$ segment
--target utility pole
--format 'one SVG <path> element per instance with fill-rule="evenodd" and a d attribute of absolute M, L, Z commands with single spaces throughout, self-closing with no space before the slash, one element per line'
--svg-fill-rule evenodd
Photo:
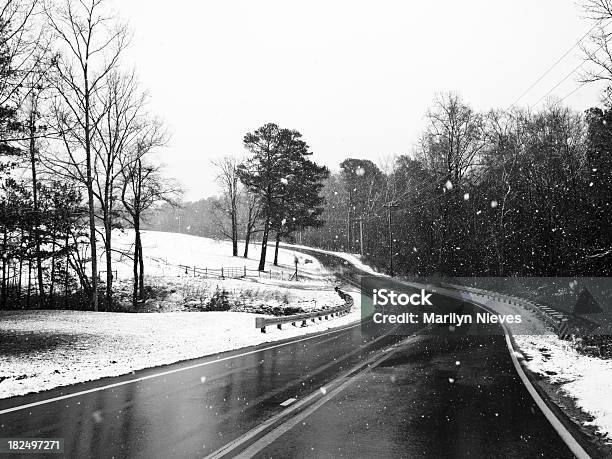
<path fill-rule="evenodd" d="M 349 196 L 347 214 L 347 253 L 351 253 L 351 213 L 352 197 L 352 193 L 350 189 L 349 190 Z"/>
<path fill-rule="evenodd" d="M 364 253 L 363 242 L 363 217 L 360 216 L 357 220 L 359 222 L 360 240 L 360 254 L 363 258 Z"/>
<path fill-rule="evenodd" d="M 392 211 L 398 207 L 398 206 L 395 202 L 391 202 L 382 206 L 387 208 L 388 214 L 388 220 L 389 242 L 389 256 L 390 276 L 392 277 L 394 276 L 393 259 L 393 245 L 392 222 Z"/>

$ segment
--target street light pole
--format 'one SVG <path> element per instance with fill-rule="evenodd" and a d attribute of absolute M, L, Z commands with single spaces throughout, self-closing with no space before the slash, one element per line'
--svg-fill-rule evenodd
<path fill-rule="evenodd" d="M 390 276 L 392 277 L 394 276 L 393 259 L 393 245 L 392 222 L 392 211 L 399 206 L 393 202 L 383 205 L 383 207 L 387 208 L 388 214 L 388 220 L 389 242 L 389 256 Z"/>

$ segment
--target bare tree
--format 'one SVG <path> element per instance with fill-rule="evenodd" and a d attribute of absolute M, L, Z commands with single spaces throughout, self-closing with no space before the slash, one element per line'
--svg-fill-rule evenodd
<path fill-rule="evenodd" d="M 606 28 L 612 20 L 612 0 L 583 0 L 582 5 L 585 15 L 595 23 L 590 33 L 590 40 L 581 46 L 585 62 L 589 64 L 581 73 L 580 79 L 583 83 L 602 81 L 609 85 L 612 83 L 612 49 L 610 42 L 612 35 Z M 604 97 L 609 103 L 612 96 L 609 86 L 605 92 Z"/>
<path fill-rule="evenodd" d="M 0 62 L 0 106 L 4 105 L 11 101 L 18 105 L 29 96 L 32 85 L 26 84 L 38 69 L 47 56 L 41 49 L 45 49 L 44 37 L 45 29 L 40 22 L 34 21 L 40 12 L 41 0 L 5 0 L 4 4 L 0 6 L 0 48 L 2 52 L 2 58 Z"/>
<path fill-rule="evenodd" d="M 123 162 L 121 170 L 122 174 L 122 182 L 121 199 L 127 214 L 126 219 L 133 228 L 135 233 L 133 263 L 133 293 L 132 297 L 133 307 L 137 306 L 138 302 L 144 300 L 144 265 L 143 248 L 141 240 L 141 226 L 145 213 L 158 204 L 165 203 L 176 206 L 181 193 L 180 187 L 161 176 L 161 167 L 153 165 L 148 157 L 153 150 L 165 144 L 167 140 L 159 122 L 153 122 L 148 125 L 148 129 L 142 132 L 130 157 L 122 157 Z"/>
<path fill-rule="evenodd" d="M 94 158 L 94 188 L 93 192 L 100 209 L 99 219 L 103 227 L 102 236 L 106 262 L 105 305 L 107 309 L 112 305 L 113 282 L 112 257 L 113 253 L 112 230 L 118 227 L 119 213 L 114 201 L 119 198 L 120 188 L 119 179 L 122 174 L 122 167 L 129 162 L 124 159 L 135 146 L 141 133 L 145 129 L 143 112 L 146 102 L 146 95 L 138 91 L 136 79 L 133 73 L 127 74 L 113 72 L 108 74 L 103 89 L 96 94 L 96 107 L 101 111 L 97 117 L 101 121 L 95 125 L 95 130 L 97 142 L 93 142 Z"/>
<path fill-rule="evenodd" d="M 244 225 L 245 223 L 245 243 L 244 247 L 243 258 L 248 258 L 249 247 L 252 236 L 256 233 L 262 231 L 262 229 L 257 227 L 257 224 L 260 218 L 261 205 L 259 200 L 256 195 L 245 192 L 242 196 L 240 208 L 242 210 Z"/>
<path fill-rule="evenodd" d="M 219 210 L 230 219 L 230 225 L 229 236 L 232 242 L 232 256 L 238 256 L 238 212 L 239 180 L 237 171 L 238 163 L 235 157 L 230 156 L 226 156 L 217 160 L 211 161 L 212 165 L 217 169 L 217 175 L 216 180 L 222 189 L 222 196 L 219 202 Z"/>
<path fill-rule="evenodd" d="M 107 77 L 118 65 L 121 54 L 128 42 L 128 28 L 104 12 L 104 0 L 86 0 L 80 1 L 65 0 L 45 5 L 46 19 L 53 32 L 58 47 L 54 66 L 57 89 L 62 106 L 57 111 L 61 139 L 66 150 L 67 160 L 62 166 L 64 170 L 77 178 L 87 188 L 87 200 L 89 215 L 89 239 L 91 255 L 91 298 L 93 309 L 98 310 L 97 250 L 96 243 L 94 179 L 94 137 L 102 116 L 95 110 L 96 96 L 102 89 Z"/>
<path fill-rule="evenodd" d="M 456 203 L 457 191 L 462 188 L 464 176 L 474 167 L 475 161 L 487 144 L 484 132 L 484 125 L 482 116 L 463 103 L 459 95 L 453 93 L 437 94 L 433 107 L 427 112 L 427 127 L 420 144 L 420 156 L 423 163 L 440 177 L 440 181 L 432 186 L 440 186 L 446 197 L 442 199 L 438 227 L 439 250 L 438 255 L 438 265 L 442 268 L 444 252 L 448 249 L 448 238 L 454 234 L 451 227 L 456 220 L 451 215 L 457 207 Z"/>

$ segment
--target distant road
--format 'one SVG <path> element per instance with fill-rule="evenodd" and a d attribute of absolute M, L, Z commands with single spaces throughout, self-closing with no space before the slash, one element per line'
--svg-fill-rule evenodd
<path fill-rule="evenodd" d="M 153 458 L 221 456 L 298 457 L 548 457 L 555 458 L 574 457 L 535 405 L 515 372 L 503 336 L 440 337 L 419 335 L 401 344 L 405 337 L 382 335 L 358 324 L 338 330 L 276 342 L 127 375 L 16 398 L 0 400 L 0 437 L 65 438 L 66 457 L 132 457 Z M 353 279 L 361 273 L 334 256 L 315 254 L 325 265 Z"/>

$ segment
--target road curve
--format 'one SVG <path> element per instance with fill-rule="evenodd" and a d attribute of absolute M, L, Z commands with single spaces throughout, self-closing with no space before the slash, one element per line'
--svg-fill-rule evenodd
<path fill-rule="evenodd" d="M 123 376 L 0 401 L 0 437 L 65 438 L 66 457 L 201 457 L 220 451 L 228 456 L 305 457 L 574 457 L 533 402 L 513 367 L 503 336 L 417 336 L 404 342 L 405 337 L 381 334 L 379 329 L 356 326 L 249 348 Z M 336 257 L 315 254 L 326 266 L 342 270 L 344 276 L 359 276 L 359 272 Z"/>

